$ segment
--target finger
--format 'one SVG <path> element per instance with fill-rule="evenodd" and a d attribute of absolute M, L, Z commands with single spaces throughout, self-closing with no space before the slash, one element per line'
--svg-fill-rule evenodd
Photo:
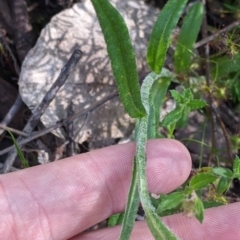
<path fill-rule="evenodd" d="M 5 228 L 0 228 L 0 233 L 4 233 L 9 239 L 66 239 L 71 237 L 113 214 L 124 210 L 130 183 L 132 167 L 132 161 L 135 150 L 135 144 L 131 143 L 127 144 L 114 146 L 84 154 L 72 157 L 68 159 L 4 175 L 0 176 L 0 181 L 2 189 L 0 192 L 0 204 L 1 210 L 0 221 L 5 223 Z M 147 170 L 149 186 L 149 190 L 157 194 L 163 192 L 167 192 L 172 190 L 181 184 L 188 177 L 191 167 L 191 162 L 189 154 L 184 146 L 178 142 L 173 140 L 163 140 L 153 140 L 148 143 L 147 149 L 148 161 Z"/>
<path fill-rule="evenodd" d="M 191 240 L 205 239 L 218 240 L 225 240 L 240 239 L 240 227 L 239 229 L 240 221 L 240 216 L 239 211 L 240 207 L 240 203 L 236 203 L 213 208 L 207 210 L 204 219 L 203 224 L 199 223 L 196 218 L 188 218 L 180 213 L 174 217 L 166 217 L 165 221 L 169 226 L 176 227 L 175 233 L 182 239 Z"/>
<path fill-rule="evenodd" d="M 206 210 L 204 219 L 203 224 L 199 223 L 195 218 L 189 218 L 183 215 L 184 214 L 179 214 L 163 218 L 163 220 L 181 240 L 198 240 L 202 239 L 221 240 L 227 240 L 240 239 L 240 216 L 239 211 L 240 207 L 240 203 L 235 203 L 228 205 L 219 207 Z M 81 234 L 71 239 L 72 240 L 99 240 L 118 239 L 121 231 L 121 226 L 115 226 L 117 227 L 108 228 Z M 136 221 L 131 237 L 132 240 L 152 240 L 154 239 L 149 230 L 145 221 L 137 222 Z"/>

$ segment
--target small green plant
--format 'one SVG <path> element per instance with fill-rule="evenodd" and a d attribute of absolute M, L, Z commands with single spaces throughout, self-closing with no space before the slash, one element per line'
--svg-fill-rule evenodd
<path fill-rule="evenodd" d="M 168 138 L 172 138 L 173 136 L 173 132 L 175 129 L 176 125 L 183 117 L 186 118 L 190 112 L 190 111 L 198 109 L 203 107 L 207 104 L 202 100 L 193 98 L 193 95 L 190 89 L 184 89 L 182 93 L 177 92 L 176 90 L 172 90 L 170 91 L 173 98 L 177 103 L 177 107 L 172 111 L 168 114 L 166 115 L 161 124 L 162 126 L 167 128 L 168 130 Z"/>
<path fill-rule="evenodd" d="M 117 214 L 109 218 L 109 224 L 111 227 L 122 222 L 122 229 L 120 239 L 125 240 L 129 239 L 134 223 L 139 203 L 140 201 L 146 214 L 146 221 L 155 239 L 178 239 L 163 222 L 159 217 L 176 212 L 181 210 L 190 215 L 194 215 L 201 223 L 204 216 L 204 207 L 209 206 L 214 206 L 225 203 L 222 193 L 228 189 L 230 181 L 235 177 L 239 177 L 239 159 L 235 158 L 235 165 L 234 169 L 231 173 L 227 170 L 217 169 L 202 169 L 197 173 L 178 190 L 168 195 L 164 195 L 157 199 L 151 198 L 147 189 L 146 170 L 146 140 L 161 137 L 158 131 L 159 124 L 160 110 L 170 83 L 179 75 L 186 75 L 190 70 L 192 51 L 199 32 L 203 16 L 203 7 L 200 2 L 194 3 L 185 16 L 177 43 L 174 58 L 174 65 L 176 74 L 168 70 L 163 67 L 167 50 L 171 42 L 171 34 L 179 20 L 185 7 L 187 0 L 169 0 L 161 11 L 157 20 L 153 28 L 147 51 L 147 61 L 152 72 L 147 75 L 140 89 L 137 71 L 135 56 L 126 25 L 122 17 L 116 9 L 110 4 L 108 0 L 91 0 L 96 12 L 107 45 L 107 49 L 113 71 L 117 84 L 119 95 L 127 113 L 136 120 L 135 133 L 134 137 L 136 142 L 136 152 L 133 161 L 133 166 L 131 186 L 129 192 L 127 204 L 124 214 Z M 182 92 L 172 90 L 171 94 L 177 105 L 176 109 L 165 116 L 160 125 L 168 130 L 168 138 L 173 138 L 173 132 L 178 124 L 182 125 L 186 120 L 190 111 L 200 109 L 206 105 L 205 101 L 198 98 L 194 97 L 194 91 L 189 88 L 182 88 Z M 214 201 L 210 203 L 201 199 L 202 195 L 202 191 L 207 188 Z M 215 66 L 221 66 L 219 61 Z M 217 70 L 211 74 L 217 74 Z M 213 191 L 215 185 L 217 190 Z"/>

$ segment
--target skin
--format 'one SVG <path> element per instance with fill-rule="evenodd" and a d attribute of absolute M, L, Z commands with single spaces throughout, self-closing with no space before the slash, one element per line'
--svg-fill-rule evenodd
<path fill-rule="evenodd" d="M 125 205 L 130 184 L 133 157 L 135 147 L 134 143 L 113 146 L 68 158 L 63 160 L 0 176 L 0 239 L 23 240 L 36 240 L 87 239 L 91 240 L 100 239 L 119 239 L 120 227 L 116 227 L 82 233 L 83 231 L 113 214 L 124 211 Z M 161 139 L 148 141 L 147 152 L 148 159 L 147 170 L 149 191 L 156 194 L 167 193 L 175 189 L 187 179 L 191 169 L 191 161 L 189 153 L 182 144 L 174 140 Z M 164 222 L 182 239 L 190 240 L 211 239 L 225 240 L 240 239 L 240 203 L 235 203 L 225 206 L 206 210 L 203 224 L 199 223 L 196 219 L 187 217 L 180 214 L 163 218 Z M 136 223 L 130 239 L 153 239 L 144 221 Z"/>

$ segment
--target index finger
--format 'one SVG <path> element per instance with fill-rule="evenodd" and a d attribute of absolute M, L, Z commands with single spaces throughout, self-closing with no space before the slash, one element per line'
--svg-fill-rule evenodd
<path fill-rule="evenodd" d="M 0 183 L 2 188 L 0 192 L 0 201 L 1 213 L 0 217 L 1 223 L 4 223 L 4 227 L 0 229 L 1 236 L 7 237 L 4 239 L 67 239 L 73 236 L 115 213 L 124 211 L 131 179 L 132 161 L 135 150 L 135 143 L 113 146 L 88 153 L 79 155 L 60 161 L 0 176 Z M 147 167 L 149 191 L 157 194 L 170 191 L 179 186 L 187 178 L 191 168 L 191 163 L 189 154 L 184 146 L 178 142 L 173 140 L 162 139 L 149 141 L 147 149 L 148 162 Z"/>

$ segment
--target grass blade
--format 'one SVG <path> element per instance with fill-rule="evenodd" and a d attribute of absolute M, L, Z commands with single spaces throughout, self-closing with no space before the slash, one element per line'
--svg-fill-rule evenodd
<path fill-rule="evenodd" d="M 184 7 L 188 0 L 169 0 L 164 7 L 160 13 L 158 18 L 154 26 L 149 43 L 148 47 L 147 56 L 147 60 L 151 70 L 157 73 L 160 73 L 164 63 L 165 59 L 166 52 L 170 44 L 170 36 L 178 21 L 180 17 Z"/>
<path fill-rule="evenodd" d="M 30 167 L 29 166 L 29 165 L 22 152 L 18 145 L 16 140 L 11 132 L 7 130 L 10 136 L 11 137 L 15 147 L 18 155 L 21 161 L 22 165 L 26 168 Z"/>
<path fill-rule="evenodd" d="M 107 45 L 107 49 L 111 64 L 114 76 L 116 80 L 119 94 L 122 102 L 127 112 L 132 118 L 141 117 L 145 115 L 145 110 L 141 102 L 140 89 L 137 72 L 136 61 L 134 51 L 130 39 L 127 27 L 122 17 L 118 11 L 110 4 L 108 0 L 91 0 L 94 7 Z"/>

